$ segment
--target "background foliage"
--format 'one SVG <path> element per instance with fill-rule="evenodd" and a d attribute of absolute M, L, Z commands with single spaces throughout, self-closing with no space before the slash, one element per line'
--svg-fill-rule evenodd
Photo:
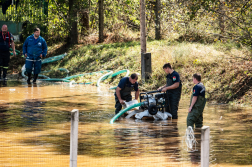
<path fill-rule="evenodd" d="M 252 21 L 252 2 L 249 0 L 167 0 L 161 0 L 160 20 L 161 24 L 161 35 L 163 39 L 169 38 L 175 35 L 181 40 L 192 41 L 197 41 L 207 43 L 215 42 L 218 40 L 226 41 L 230 40 L 240 42 L 247 45 L 251 45 Z M 43 12 L 43 0 L 22 0 L 15 11 L 15 5 L 9 7 L 6 15 L 0 14 L 2 20 L 10 20 L 19 22 L 27 21 L 48 27 L 48 40 L 54 43 L 67 39 L 71 28 L 69 23 L 71 19 L 69 12 L 69 1 L 61 0 L 50 0 L 48 8 L 48 17 Z M 110 40 L 119 40 L 131 36 L 133 40 L 139 38 L 140 24 L 140 13 L 139 0 L 106 0 L 104 3 L 104 34 L 106 38 L 110 37 Z M 78 14 L 76 20 L 79 24 L 78 25 L 79 42 L 84 42 L 88 33 L 90 37 L 96 38 L 98 33 L 99 18 L 98 13 L 98 0 L 74 0 L 74 4 L 75 10 Z M 149 39 L 155 39 L 155 0 L 146 0 L 146 14 L 147 34 Z M 79 12 L 87 9 L 89 17 L 89 27 L 88 32 L 84 36 L 81 32 L 81 18 Z M 113 37 L 109 36 L 113 33 Z"/>

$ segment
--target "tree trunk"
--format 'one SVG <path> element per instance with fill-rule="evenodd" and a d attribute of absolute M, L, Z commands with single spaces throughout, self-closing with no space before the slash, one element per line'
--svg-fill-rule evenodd
<path fill-rule="evenodd" d="M 219 14 L 218 18 L 219 22 L 219 27 L 221 31 L 221 35 L 224 35 L 225 30 L 224 19 L 224 8 L 223 10 L 224 3 L 223 5 L 224 1 L 225 0 L 221 0 L 219 6 Z"/>
<path fill-rule="evenodd" d="M 81 11 L 80 10 L 79 15 L 80 20 L 79 22 L 81 29 L 81 35 L 84 36 L 88 35 L 89 25 L 89 10 L 87 9 L 85 9 Z"/>
<path fill-rule="evenodd" d="M 76 6 L 78 1 L 76 0 L 69 0 L 69 16 L 70 30 L 69 39 L 68 43 L 73 44 L 77 44 L 78 42 L 78 37 L 77 22 L 77 13 Z"/>
<path fill-rule="evenodd" d="M 104 5 L 104 0 L 98 0 L 99 10 L 99 43 L 102 43 L 104 40 L 103 32 L 104 30 L 104 12 L 103 7 L 104 7 L 103 3 Z"/>
<path fill-rule="evenodd" d="M 160 40 L 161 39 L 160 28 L 161 30 L 160 23 L 160 12 L 161 14 L 160 7 L 160 0 L 156 0 L 155 9 L 155 38 L 156 40 Z"/>

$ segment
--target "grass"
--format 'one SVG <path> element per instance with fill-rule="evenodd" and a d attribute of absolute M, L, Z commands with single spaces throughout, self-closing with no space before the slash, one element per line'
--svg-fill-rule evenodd
<path fill-rule="evenodd" d="M 251 52 L 251 48 L 240 45 L 238 43 L 224 42 L 219 41 L 207 44 L 192 42 L 180 42 L 176 40 L 163 40 L 159 41 L 153 40 L 147 42 L 147 52 L 150 52 L 152 57 L 152 77 L 144 84 L 139 79 L 140 89 L 144 91 L 157 89 L 160 86 L 165 84 L 166 82 L 165 74 L 162 68 L 164 63 L 170 62 L 175 70 L 180 74 L 183 85 L 183 94 L 187 95 L 191 94 L 193 85 L 192 80 L 192 76 L 194 73 L 198 73 L 202 74 L 202 81 L 206 87 L 207 91 L 207 98 L 212 101 L 228 103 L 228 102 L 237 103 L 245 103 L 251 106 L 252 92 L 251 88 L 252 82 L 252 73 Z M 135 72 L 141 74 L 140 42 L 133 41 L 131 42 L 109 43 L 82 45 L 74 45 L 67 49 L 63 44 L 59 44 L 49 47 L 49 55 L 54 55 L 66 52 L 69 54 L 62 60 L 51 64 L 44 65 L 42 70 L 52 70 L 56 71 L 57 68 L 65 68 L 69 70 L 71 75 L 104 70 L 112 70 L 115 72 L 124 69 L 129 69 L 131 73 Z M 117 85 L 124 73 L 116 78 L 110 79 L 101 83 L 105 84 L 109 84 L 113 86 Z M 87 77 L 77 78 L 76 81 L 81 82 L 87 82 L 90 80 L 95 80 L 100 77 L 95 75 L 88 78 Z"/>

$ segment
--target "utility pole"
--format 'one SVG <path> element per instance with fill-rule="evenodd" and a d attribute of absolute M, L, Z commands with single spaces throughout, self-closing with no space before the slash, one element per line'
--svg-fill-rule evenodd
<path fill-rule="evenodd" d="M 141 52 L 141 78 L 143 83 L 145 80 L 145 66 L 144 55 L 146 52 L 146 25 L 145 21 L 146 17 L 145 12 L 145 0 L 140 0 L 140 32 L 141 36 L 140 34 Z"/>
<path fill-rule="evenodd" d="M 160 30 L 160 0 L 156 0 L 155 9 L 155 38 L 156 40 L 160 40 L 161 39 Z"/>

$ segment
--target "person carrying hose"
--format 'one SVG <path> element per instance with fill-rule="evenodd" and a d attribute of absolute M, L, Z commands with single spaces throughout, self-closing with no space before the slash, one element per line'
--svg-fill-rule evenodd
<path fill-rule="evenodd" d="M 172 68 L 170 64 L 171 63 L 166 63 L 165 65 L 164 63 L 163 69 L 168 75 L 166 76 L 167 80 L 167 83 L 163 86 L 162 86 L 157 89 L 163 91 L 161 92 L 166 92 L 167 96 L 166 103 L 166 111 L 170 113 L 172 115 L 172 119 L 178 119 L 178 117 L 177 113 L 180 99 L 181 95 L 182 85 L 181 83 L 179 74 L 175 71 Z"/>
<path fill-rule="evenodd" d="M 30 83 L 32 71 L 33 67 L 34 69 L 33 83 L 36 83 L 36 78 L 37 80 L 38 75 L 41 71 L 41 66 L 42 62 L 41 61 L 42 57 L 46 57 L 47 51 L 47 46 L 46 42 L 43 37 L 40 36 L 40 30 L 39 28 L 35 28 L 34 30 L 34 34 L 29 36 L 25 41 L 23 45 L 23 53 L 26 58 L 25 66 L 28 77 L 27 83 L 30 84 L 31 82 Z"/>
<path fill-rule="evenodd" d="M 8 31 L 7 25 L 3 25 L 0 32 L 0 80 L 1 78 L 1 74 L 3 70 L 3 80 L 5 83 L 8 68 L 10 59 L 10 53 L 9 51 L 10 45 L 13 51 L 13 55 L 16 56 L 14 40 L 13 35 L 9 32 Z"/>
<path fill-rule="evenodd" d="M 115 114 L 119 113 L 119 112 L 122 108 L 122 103 L 123 105 L 125 101 L 128 102 L 132 100 L 132 98 L 131 91 L 135 91 L 135 99 L 137 100 L 139 96 L 139 92 L 137 80 L 138 80 L 138 78 L 137 74 L 133 73 L 130 77 L 125 77 L 121 79 L 116 89 L 115 96 L 115 102 L 116 102 L 115 106 L 116 110 L 115 109 Z"/>
<path fill-rule="evenodd" d="M 201 82 L 201 75 L 199 74 L 194 74 L 193 77 L 193 83 L 196 84 L 193 88 L 193 93 L 192 93 L 190 102 L 190 106 L 188 110 L 187 123 L 187 127 L 190 126 L 193 128 L 195 123 L 196 128 L 201 128 L 203 125 L 203 111 L 206 103 L 205 92 L 205 87 Z"/>

